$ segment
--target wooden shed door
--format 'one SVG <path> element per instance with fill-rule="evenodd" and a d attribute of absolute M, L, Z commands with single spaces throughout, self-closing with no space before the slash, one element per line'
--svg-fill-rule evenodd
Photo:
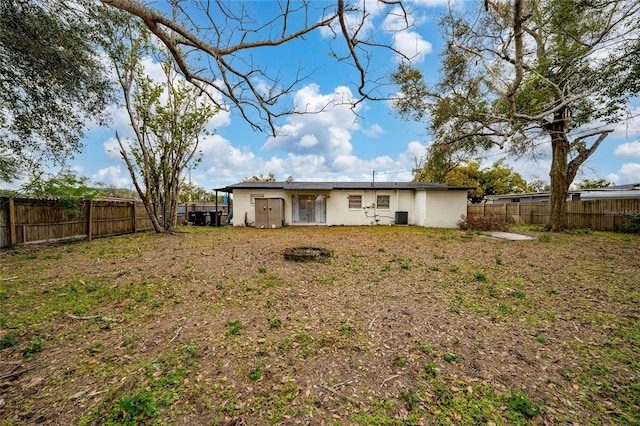
<path fill-rule="evenodd" d="M 268 198 L 255 198 L 255 228 L 279 228 L 283 226 L 284 220 L 284 200 L 277 198 L 272 199 Z"/>

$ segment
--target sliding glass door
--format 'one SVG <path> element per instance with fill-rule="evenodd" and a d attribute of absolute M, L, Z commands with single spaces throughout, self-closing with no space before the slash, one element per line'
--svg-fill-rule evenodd
<path fill-rule="evenodd" d="M 326 195 L 310 195 L 294 194 L 292 197 L 292 209 L 293 223 L 326 223 Z"/>

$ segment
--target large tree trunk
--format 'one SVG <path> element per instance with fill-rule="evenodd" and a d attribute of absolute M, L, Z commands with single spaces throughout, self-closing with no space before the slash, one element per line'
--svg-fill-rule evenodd
<path fill-rule="evenodd" d="M 157 216 L 151 203 L 148 199 L 148 197 L 143 197 L 143 204 L 147 213 L 147 214 L 151 221 L 155 232 L 158 233 L 164 233 L 164 230 Z"/>
<path fill-rule="evenodd" d="M 155 213 L 153 192 L 153 188 L 148 185 L 150 185 L 149 168 L 145 169 L 143 175 L 143 179 L 145 182 L 145 191 L 141 188 L 133 165 L 121 140 L 117 131 L 116 132 L 116 136 L 120 149 L 120 153 L 127 166 L 130 176 L 138 194 L 142 201 L 148 216 L 156 233 L 162 233 L 163 229 Z M 143 152 L 146 153 L 143 148 Z"/>
<path fill-rule="evenodd" d="M 171 189 L 171 200 L 167 200 L 169 205 L 168 212 L 168 216 L 166 220 L 166 226 L 167 232 L 174 233 L 177 225 L 177 220 L 179 192 L 179 188 L 175 182 Z"/>
<path fill-rule="evenodd" d="M 165 193 L 164 216 L 163 218 L 164 222 L 164 227 L 167 233 L 174 234 L 177 222 L 177 205 L 179 193 L 179 189 L 177 177 L 174 176 L 175 172 L 179 172 L 178 170 L 174 171 L 170 171 L 167 175 L 167 183 L 165 187 Z"/>
<path fill-rule="evenodd" d="M 566 228 L 566 200 L 568 188 L 570 184 L 568 180 L 568 158 L 570 145 L 564 127 L 564 122 L 560 119 L 556 119 L 545 128 L 551 134 L 552 148 L 552 161 L 550 173 L 550 185 L 549 218 L 546 229 L 553 232 L 560 232 Z"/>

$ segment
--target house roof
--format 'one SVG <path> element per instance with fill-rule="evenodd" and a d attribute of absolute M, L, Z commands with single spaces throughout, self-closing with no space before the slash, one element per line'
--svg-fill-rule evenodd
<path fill-rule="evenodd" d="M 279 182 L 243 182 L 231 185 L 224 188 L 220 188 L 221 191 L 231 192 L 235 189 L 272 189 L 290 191 L 320 191 L 343 190 L 443 190 L 467 190 L 467 187 L 453 187 L 435 183 L 415 182 L 297 182 L 295 181 L 291 182 L 281 181 Z"/>
<path fill-rule="evenodd" d="M 546 191 L 541 191 L 539 192 L 520 193 L 516 193 L 493 195 L 486 195 L 484 198 L 488 200 L 509 199 L 516 198 L 547 198 L 550 196 L 550 192 Z M 571 190 L 567 193 L 579 193 L 579 191 L 571 191 Z"/>
<path fill-rule="evenodd" d="M 615 185 L 604 189 L 615 190 L 640 190 L 640 183 L 631 183 L 633 184 Z"/>
<path fill-rule="evenodd" d="M 619 185 L 604 188 L 582 189 L 567 190 L 567 194 L 579 194 L 586 198 L 620 198 L 620 194 L 622 194 L 627 198 L 634 198 L 640 196 L 640 183 L 633 184 Z M 516 193 L 496 195 L 489 195 L 484 197 L 488 200 L 510 199 L 521 198 L 541 198 L 550 196 L 550 192 L 546 191 L 541 192 L 527 193 Z"/>

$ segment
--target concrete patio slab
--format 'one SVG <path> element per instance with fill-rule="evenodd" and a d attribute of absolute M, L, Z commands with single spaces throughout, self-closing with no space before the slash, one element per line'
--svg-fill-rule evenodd
<path fill-rule="evenodd" d="M 533 237 L 519 234 L 504 232 L 493 231 L 489 232 L 486 232 L 486 234 L 493 237 L 498 238 L 517 241 L 518 240 L 534 240 L 537 238 Z"/>

